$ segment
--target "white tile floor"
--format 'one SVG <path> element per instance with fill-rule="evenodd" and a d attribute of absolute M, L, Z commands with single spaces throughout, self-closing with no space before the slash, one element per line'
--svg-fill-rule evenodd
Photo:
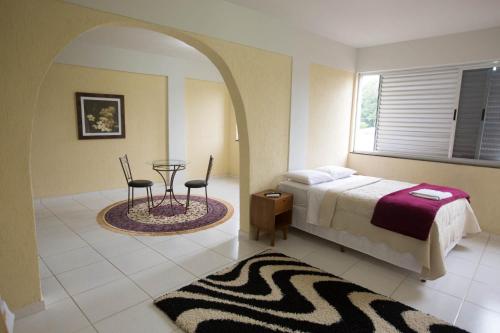
<path fill-rule="evenodd" d="M 215 179 L 210 186 L 210 195 L 224 199 L 235 206 L 235 215 L 224 224 L 197 233 L 163 237 L 127 236 L 107 231 L 96 224 L 95 217 L 99 210 L 116 201 L 126 199 L 126 190 L 115 190 L 39 200 L 35 201 L 42 290 L 47 307 L 45 311 L 17 320 L 15 333 L 32 332 L 68 333 L 113 332 L 177 332 L 175 325 L 153 306 L 153 299 L 169 291 L 174 290 L 236 261 L 268 248 L 268 240 L 265 236 L 259 243 L 248 239 L 248 235 L 239 231 L 238 182 L 232 179 Z M 336 245 L 293 229 L 287 241 L 277 240 L 276 249 L 318 267 L 460 326 L 472 332 L 500 332 L 500 237 L 484 233 L 471 239 L 464 239 L 447 258 L 448 274 L 437 281 L 421 283 L 416 275 L 351 250 L 341 253 Z"/>

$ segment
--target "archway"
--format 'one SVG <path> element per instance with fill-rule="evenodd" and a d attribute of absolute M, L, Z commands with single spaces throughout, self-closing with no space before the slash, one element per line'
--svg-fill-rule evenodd
<path fill-rule="evenodd" d="M 0 193 L 0 207 L 4 213 L 0 243 L 0 266 L 10 268 L 0 279 L 0 292 L 13 309 L 36 308 L 41 304 L 39 274 L 38 270 L 30 170 L 31 135 L 40 86 L 55 57 L 69 43 L 82 33 L 100 26 L 119 25 L 148 29 L 180 39 L 205 54 L 216 66 L 224 78 L 235 109 L 239 127 L 241 156 L 240 217 L 242 231 L 249 228 L 249 194 L 275 185 L 278 176 L 287 170 L 289 131 L 291 73 L 292 60 L 290 56 L 194 33 L 181 31 L 172 27 L 137 20 L 64 2 L 48 0 L 20 0 L 1 3 L 6 16 L 0 23 L 3 32 L 0 37 L 2 44 L 9 46 L 9 51 L 0 54 L 2 66 L 0 107 L 2 111 L 0 155 L 3 162 L 0 166 L 0 178 L 4 189 Z"/>
<path fill-rule="evenodd" d="M 107 27 L 124 27 L 144 30 L 157 33 L 174 38 L 194 48 L 209 59 L 212 64 L 216 67 L 223 79 L 231 100 L 235 116 L 239 134 L 239 152 L 240 196 L 242 216 L 245 216 L 245 211 L 248 211 L 248 206 L 243 198 L 248 198 L 249 189 L 249 172 L 248 168 L 249 162 L 249 147 L 248 133 L 242 100 L 231 73 L 227 65 L 218 54 L 199 40 L 174 29 L 164 28 L 159 29 L 156 27 L 145 24 L 124 24 L 118 23 L 114 24 L 110 24 L 100 25 L 88 30 L 73 38 L 74 40 L 90 31 L 93 31 Z M 248 231 L 248 226 L 245 221 L 241 226 L 243 230 Z M 52 62 L 45 72 L 46 76 L 54 62 L 55 56 Z M 45 80 L 44 76 L 44 79 L 38 88 L 38 94 L 37 99 L 38 101 L 41 86 Z M 30 148 L 30 155 L 32 151 L 32 142 Z M 33 117 L 32 130 L 34 126 L 34 119 Z M 61 48 L 58 53 L 59 54 L 63 48 Z M 71 41 L 64 46 L 65 48 Z"/>
<path fill-rule="evenodd" d="M 146 27 L 142 24 L 107 24 L 94 27 L 90 30 L 105 26 L 117 26 L 136 27 L 161 33 L 176 38 L 193 47 L 206 56 L 214 65 L 219 71 L 227 88 L 234 110 L 239 131 L 239 147 L 240 162 L 239 166 L 240 170 L 240 211 L 244 211 L 239 216 L 245 216 L 245 211 L 248 212 L 248 205 L 247 201 L 249 190 L 249 147 L 248 132 L 242 99 L 234 79 L 228 66 L 218 54 L 201 41 L 189 36 L 171 29 L 165 29 L 170 33 L 166 33 L 163 28 L 160 29 L 146 25 Z M 65 45 L 58 50 L 54 56 L 51 63 L 47 67 L 44 74 L 44 77 L 37 88 L 37 92 L 35 110 L 38 110 L 38 101 L 40 94 L 40 90 L 44 81 L 45 77 L 49 71 L 57 54 L 58 55 Z M 33 117 L 31 127 L 31 132 L 33 132 L 34 122 L 35 117 Z M 30 142 L 29 151 L 30 157 L 32 152 L 32 142 Z M 248 226 L 242 225 L 241 228 L 248 231 Z M 78 37 L 74 35 L 73 39 Z M 30 160 L 30 169 L 31 167 L 31 158 Z"/>

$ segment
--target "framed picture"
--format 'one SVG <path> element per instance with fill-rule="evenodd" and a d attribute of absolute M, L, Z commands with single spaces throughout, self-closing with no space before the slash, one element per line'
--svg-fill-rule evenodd
<path fill-rule="evenodd" d="M 125 130 L 124 95 L 97 94 L 92 93 L 76 92 L 76 103 L 78 127 L 78 137 L 80 140 L 85 139 L 100 139 L 125 138 Z"/>

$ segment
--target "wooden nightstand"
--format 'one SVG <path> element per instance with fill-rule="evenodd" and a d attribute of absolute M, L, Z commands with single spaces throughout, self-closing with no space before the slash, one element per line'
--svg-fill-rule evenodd
<path fill-rule="evenodd" d="M 273 192 L 273 190 L 266 190 L 252 195 L 251 202 L 251 224 L 256 227 L 256 238 L 258 241 L 260 229 L 261 230 L 271 231 L 271 246 L 274 246 L 275 242 L 275 229 L 282 229 L 285 241 L 287 238 L 288 227 L 292 221 L 293 194 L 281 192 L 281 196 L 278 198 L 267 198 L 264 193 Z"/>

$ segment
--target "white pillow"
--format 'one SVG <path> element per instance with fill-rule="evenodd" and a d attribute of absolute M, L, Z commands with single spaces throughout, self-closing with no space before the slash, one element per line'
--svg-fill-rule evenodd
<path fill-rule="evenodd" d="M 332 181 L 335 180 L 327 173 L 316 170 L 311 170 L 307 169 L 305 170 L 301 170 L 291 171 L 284 175 L 289 179 L 301 183 L 311 185 Z"/>
<path fill-rule="evenodd" d="M 345 178 L 349 177 L 357 172 L 355 170 L 348 168 L 332 165 L 326 165 L 328 166 L 324 166 L 314 169 L 328 174 L 333 178 L 333 180 Z"/>

